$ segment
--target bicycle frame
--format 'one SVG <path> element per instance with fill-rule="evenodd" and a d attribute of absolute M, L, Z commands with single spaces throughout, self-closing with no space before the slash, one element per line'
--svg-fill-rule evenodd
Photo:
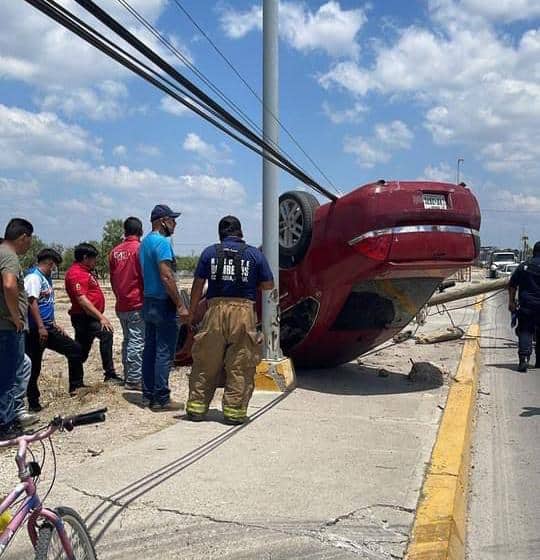
<path fill-rule="evenodd" d="M 26 450 L 29 443 L 47 438 L 58 428 L 54 426 L 48 426 L 44 431 L 28 436 L 22 436 L 13 440 L 0 443 L 0 447 L 18 445 L 16 460 L 19 470 L 19 477 L 21 481 L 4 500 L 0 505 L 0 515 L 9 509 L 21 495 L 26 494 L 26 498 L 4 530 L 0 535 L 0 556 L 1 556 L 17 532 L 26 521 L 29 537 L 34 548 L 37 542 L 38 534 L 38 519 L 42 519 L 54 526 L 60 539 L 66 555 L 69 560 L 75 560 L 71 543 L 66 533 L 62 519 L 54 511 L 44 507 L 37 493 L 37 489 L 26 462 Z"/>

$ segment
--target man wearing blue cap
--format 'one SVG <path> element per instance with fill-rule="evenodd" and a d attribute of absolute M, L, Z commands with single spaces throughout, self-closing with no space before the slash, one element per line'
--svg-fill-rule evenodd
<path fill-rule="evenodd" d="M 176 259 L 170 238 L 174 232 L 179 214 L 166 205 L 160 204 L 154 207 L 151 214 L 152 230 L 142 241 L 139 253 L 143 276 L 144 292 L 143 315 L 145 323 L 145 345 L 143 353 L 142 375 L 143 381 L 143 404 L 154 411 L 178 410 L 182 408 L 181 403 L 176 403 L 170 400 L 169 375 L 175 354 L 178 332 L 178 316 L 187 318 L 188 312 L 182 302 L 175 281 Z"/>

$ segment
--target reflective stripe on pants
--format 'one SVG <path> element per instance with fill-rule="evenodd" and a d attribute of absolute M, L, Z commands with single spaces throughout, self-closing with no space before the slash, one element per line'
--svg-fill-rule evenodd
<path fill-rule="evenodd" d="M 224 369 L 225 372 L 225 385 L 223 399 L 224 414 L 230 418 L 241 419 L 245 418 L 249 401 L 253 391 L 256 366 L 260 360 L 261 353 L 256 331 L 256 318 L 252 301 L 234 298 L 214 298 L 209 301 L 209 307 L 204 317 L 200 331 L 194 337 L 194 342 L 192 351 L 193 363 L 189 386 L 190 390 L 188 403 L 199 403 L 204 405 L 207 410 Z M 232 411 L 230 415 L 225 411 Z"/>

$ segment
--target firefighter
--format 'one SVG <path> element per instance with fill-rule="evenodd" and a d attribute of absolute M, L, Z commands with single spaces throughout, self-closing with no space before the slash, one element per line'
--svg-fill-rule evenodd
<path fill-rule="evenodd" d="M 532 258 L 521 264 L 511 276 L 509 284 L 509 309 L 513 314 L 517 308 L 518 322 L 518 330 L 519 345 L 518 354 L 519 360 L 518 371 L 526 372 L 529 366 L 529 361 L 532 351 L 532 341 L 536 331 L 540 326 L 540 241 L 534 245 Z M 537 345 L 535 367 L 540 367 L 539 350 Z M 519 307 L 516 303 L 516 292 L 518 292 Z"/>
<path fill-rule="evenodd" d="M 240 221 L 235 216 L 226 216 L 219 221 L 218 231 L 220 243 L 206 248 L 199 259 L 192 287 L 189 318 L 191 322 L 201 298 L 205 282 L 209 281 L 206 296 L 208 307 L 198 332 L 194 337 L 192 352 L 193 362 L 189 385 L 189 398 L 186 408 L 188 420 L 201 421 L 207 412 L 223 370 L 225 374 L 225 385 L 223 399 L 223 414 L 226 423 L 235 425 L 244 423 L 247 418 L 247 407 L 253 391 L 256 366 L 260 360 L 260 343 L 256 328 L 256 315 L 254 307 L 257 289 L 270 290 L 274 287 L 272 272 L 264 255 L 256 248 L 244 243 Z"/>

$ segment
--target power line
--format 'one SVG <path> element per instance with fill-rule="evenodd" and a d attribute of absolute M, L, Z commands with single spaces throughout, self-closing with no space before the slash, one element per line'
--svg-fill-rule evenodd
<path fill-rule="evenodd" d="M 217 111 L 223 121 L 246 137 L 252 142 L 261 147 L 285 165 L 295 171 L 297 177 L 303 177 L 303 181 L 319 192 L 336 201 L 336 197 L 287 159 L 279 152 L 245 126 L 203 91 L 190 81 L 176 69 L 158 55 L 95 3 L 91 0 L 74 0 L 81 6 L 155 64 L 162 70 L 177 81 L 206 105 Z"/>
<path fill-rule="evenodd" d="M 177 100 L 256 153 L 267 159 L 334 202 L 337 198 L 286 158 L 281 153 L 255 134 L 221 106 L 186 78 L 102 9 L 90 0 L 75 0 L 79 4 L 167 74 L 196 98 L 197 106 L 160 81 L 165 79 L 162 75 L 158 80 L 141 67 L 143 63 L 139 61 L 135 64 L 122 54 L 122 49 L 116 45 L 112 48 L 104 43 L 99 33 L 92 26 L 85 24 L 73 14 L 53 0 L 24 0 L 118 62 Z M 216 118 L 211 117 L 208 113 L 213 114 Z M 216 119 L 222 120 L 220 124 Z M 235 130 L 238 134 L 227 128 Z"/>
<path fill-rule="evenodd" d="M 53 0 L 24 0 L 89 43 L 150 83 L 163 91 L 248 148 L 307 184 L 304 174 L 293 167 L 289 167 L 286 160 L 280 155 L 278 159 L 266 153 L 260 148 L 249 143 L 249 141 L 230 130 L 226 126 L 204 112 L 212 113 L 218 118 L 223 120 L 217 111 L 207 107 L 196 99 L 192 99 L 198 106 L 186 100 L 184 96 L 191 96 L 176 85 L 174 89 L 182 91 L 181 95 L 160 81 L 161 80 L 170 83 L 167 79 L 163 77 L 106 38 L 93 28 Z M 151 77 L 151 72 L 159 78 Z M 329 193 L 331 199 L 335 196 Z M 311 186 L 316 190 L 316 186 Z"/>
<path fill-rule="evenodd" d="M 259 94 L 255 90 L 240 73 L 230 60 L 219 48 L 204 30 L 191 15 L 179 0 L 173 0 L 174 4 L 182 11 L 194 26 L 209 43 L 227 65 L 260 103 L 265 111 L 267 111 L 291 140 L 297 147 L 334 189 L 337 193 L 341 191 L 336 187 L 332 181 L 304 149 L 289 130 L 285 126 L 274 113 L 267 108 Z"/>
<path fill-rule="evenodd" d="M 248 115 L 217 86 L 201 71 L 174 45 L 154 26 L 135 9 L 130 4 L 127 0 L 115 0 L 122 6 L 140 23 L 147 29 L 177 58 L 184 64 L 204 83 L 215 93 L 234 111 L 249 125 L 256 129 L 261 135 L 263 132 L 259 125 L 252 120 Z M 281 149 L 282 152 L 305 173 L 306 172 L 285 150 Z M 278 150 L 281 148 L 271 140 L 270 143 Z"/>

